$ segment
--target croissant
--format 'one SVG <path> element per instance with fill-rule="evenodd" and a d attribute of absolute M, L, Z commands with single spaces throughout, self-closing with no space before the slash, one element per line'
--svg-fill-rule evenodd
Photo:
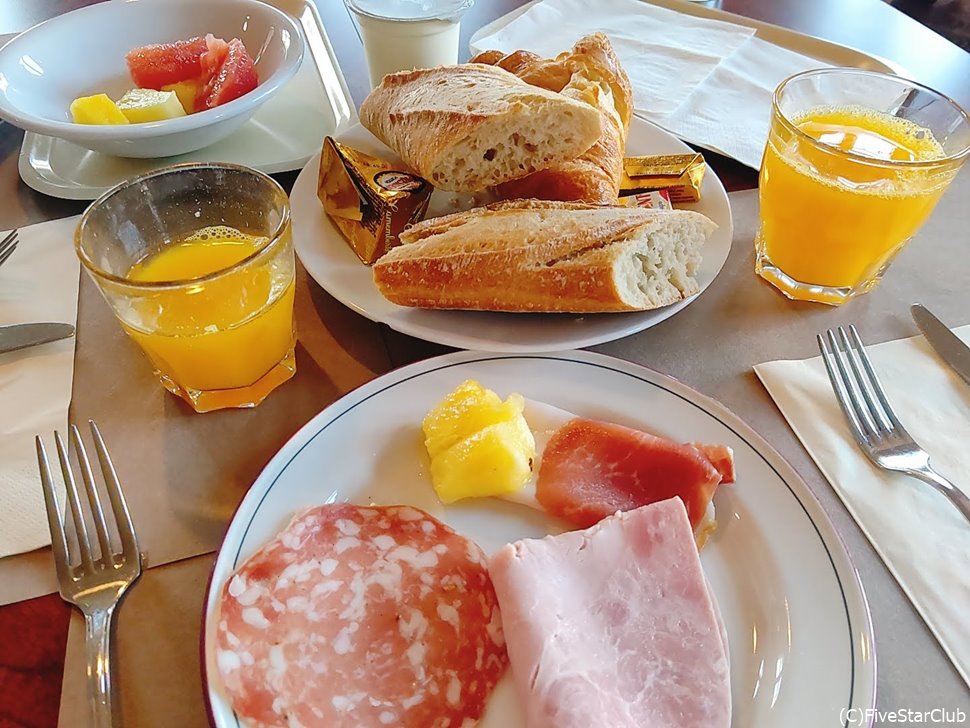
<path fill-rule="evenodd" d="M 601 113 L 601 137 L 580 157 L 502 184 L 495 188 L 495 193 L 502 199 L 530 198 L 561 201 L 579 201 L 604 204 L 615 203 L 618 198 L 625 145 L 633 108 L 631 85 L 607 37 L 601 33 L 595 33 L 579 40 L 571 50 L 561 54 L 554 59 L 545 59 L 533 53 L 521 50 L 505 55 L 498 51 L 485 51 L 472 58 L 471 62 L 498 66 L 514 74 L 531 85 L 558 92 L 591 105 Z"/>

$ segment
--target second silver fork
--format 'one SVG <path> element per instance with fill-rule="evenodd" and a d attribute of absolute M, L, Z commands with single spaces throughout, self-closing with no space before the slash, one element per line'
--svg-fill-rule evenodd
<path fill-rule="evenodd" d="M 958 488 L 931 467 L 928 454 L 903 427 L 886 397 L 884 390 L 875 373 L 856 328 L 850 325 L 851 338 L 843 327 L 839 327 L 838 334 L 830 328 L 824 337 L 818 334 L 817 341 L 831 383 L 854 438 L 866 456 L 876 465 L 882 469 L 904 473 L 924 481 L 948 498 L 970 523 L 970 499 Z"/>
<path fill-rule="evenodd" d="M 112 621 L 115 609 L 124 593 L 141 574 L 141 556 L 128 509 L 119 481 L 100 432 L 95 423 L 89 420 L 95 448 L 111 508 L 110 513 L 120 541 L 120 550 L 114 549 L 106 515 L 87 453 L 76 426 L 70 426 L 70 439 L 81 473 L 87 504 L 83 506 L 67 448 L 58 432 L 53 433 L 66 491 L 66 503 L 63 518 L 58 504 L 50 465 L 42 439 L 36 438 L 37 454 L 52 541 L 53 555 L 62 599 L 78 606 L 85 616 L 87 669 L 93 724 L 96 728 L 110 728 L 113 720 L 110 649 Z M 93 520 L 99 549 L 94 552 L 86 523 L 87 510 Z M 70 520 L 72 534 L 64 526 Z"/>

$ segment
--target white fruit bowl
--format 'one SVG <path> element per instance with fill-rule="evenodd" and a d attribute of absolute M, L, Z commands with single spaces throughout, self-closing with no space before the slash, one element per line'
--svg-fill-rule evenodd
<path fill-rule="evenodd" d="M 187 153 L 208 146 L 232 133 L 297 72 L 304 52 L 304 39 L 296 23 L 288 15 L 258 0 L 111 0 L 61 15 L 21 33 L 0 49 L 0 117 L 26 130 L 63 139 L 101 153 L 125 157 L 153 158 Z M 69 108 L 74 98 L 103 92 L 116 99 L 133 86 L 125 61 L 126 52 L 138 46 L 176 41 L 208 33 L 225 39 L 240 38 L 254 60 L 260 84 L 253 91 L 215 108 L 166 121 L 124 125 L 87 125 L 72 123 Z"/>

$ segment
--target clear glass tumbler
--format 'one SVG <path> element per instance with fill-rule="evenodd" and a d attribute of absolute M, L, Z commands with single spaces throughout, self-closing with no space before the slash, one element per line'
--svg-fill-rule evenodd
<path fill-rule="evenodd" d="M 838 68 L 808 71 L 788 78 L 774 93 L 770 131 L 760 173 L 761 224 L 756 241 L 756 272 L 790 298 L 838 305 L 874 287 L 897 254 L 922 225 L 970 152 L 970 119 L 965 111 L 944 95 L 903 78 L 874 72 Z"/>
<path fill-rule="evenodd" d="M 83 214 L 74 238 L 78 256 L 126 331 L 148 355 L 162 384 L 200 412 L 231 407 L 253 407 L 295 373 L 293 308 L 295 268 L 288 197 L 279 185 L 267 175 L 242 166 L 225 164 L 187 164 L 168 167 L 122 183 L 99 198 Z"/>
<path fill-rule="evenodd" d="M 372 88 L 378 86 L 385 75 L 399 71 L 453 64 L 458 62 L 460 39 L 460 21 L 462 16 L 473 4 L 473 0 L 344 0 L 357 26 L 364 48 Z"/>

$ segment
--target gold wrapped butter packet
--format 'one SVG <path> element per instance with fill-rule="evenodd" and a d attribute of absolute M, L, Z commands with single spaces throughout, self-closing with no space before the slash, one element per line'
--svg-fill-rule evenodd
<path fill-rule="evenodd" d="M 700 190 L 706 168 L 706 164 L 702 155 L 698 153 L 686 154 L 628 157 L 624 159 L 624 172 L 620 185 L 620 196 L 622 197 L 650 190 L 665 189 L 669 190 L 670 201 L 674 203 L 695 202 L 700 199 Z"/>
<path fill-rule="evenodd" d="M 327 214 L 341 232 L 360 259 L 370 265 L 399 242 L 398 236 L 408 226 L 424 218 L 433 189 L 427 181 L 411 173 L 395 168 L 394 164 L 344 145 L 328 136 L 324 140 L 318 178 L 318 195 Z"/>

